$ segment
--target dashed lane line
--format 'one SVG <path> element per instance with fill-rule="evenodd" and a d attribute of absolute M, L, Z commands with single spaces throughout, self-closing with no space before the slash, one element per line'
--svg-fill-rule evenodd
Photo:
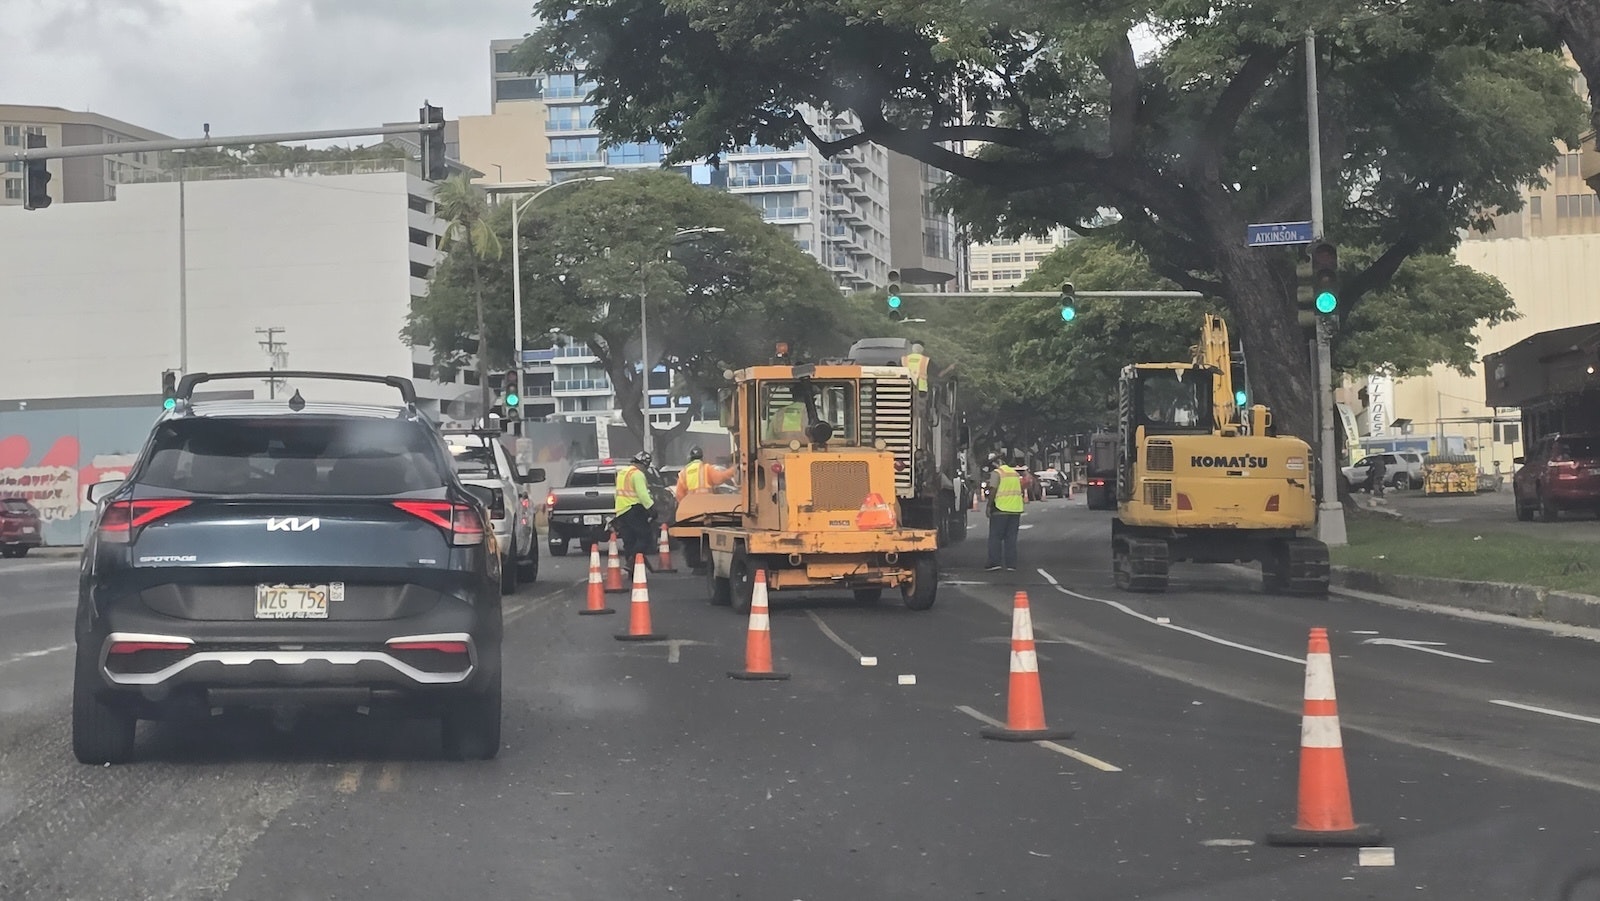
<path fill-rule="evenodd" d="M 0 660 L 0 666 L 19 662 L 26 660 L 45 656 L 62 651 L 71 649 L 75 646 L 70 643 L 26 652 L 18 653 Z"/>
<path fill-rule="evenodd" d="M 1555 709 L 1525 704 L 1508 700 L 1490 699 L 1489 703 L 1504 707 L 1528 711 L 1565 719 L 1600 725 L 1600 718 L 1571 713 Z"/>
<path fill-rule="evenodd" d="M 1037 571 L 1056 591 L 1073 597 L 1106 605 L 1128 615 L 1154 625 L 1191 635 L 1213 643 L 1295 664 L 1303 667 L 1307 661 L 1302 657 L 1296 657 L 1236 642 L 1194 629 L 1162 621 L 1156 617 L 1140 613 L 1119 602 L 1078 593 L 1062 586 L 1053 575 L 1040 567 Z"/>
<path fill-rule="evenodd" d="M 1045 740 L 1031 743 L 1064 755 L 1102 771 L 1110 773 L 1121 772 L 1121 768 L 1092 756 L 1052 741 Z M 1004 723 L 966 705 L 958 705 L 955 709 L 979 721 L 996 728 L 1007 728 Z"/>
<path fill-rule="evenodd" d="M 819 615 L 812 610 L 806 609 L 805 613 L 817 626 L 824 635 L 858 662 L 862 660 L 864 655 L 852 645 L 841 637 L 825 623 Z"/>

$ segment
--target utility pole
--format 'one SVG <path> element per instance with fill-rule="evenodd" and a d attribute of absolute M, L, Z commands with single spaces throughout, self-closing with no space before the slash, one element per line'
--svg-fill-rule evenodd
<path fill-rule="evenodd" d="M 254 330 L 257 335 L 265 335 L 266 339 L 258 343 L 266 352 L 268 359 L 268 371 L 274 371 L 283 368 L 280 364 L 284 363 L 281 349 L 287 345 L 276 340 L 276 335 L 287 331 L 282 327 L 258 327 Z M 276 389 L 281 386 L 280 380 L 273 378 L 266 379 L 269 390 L 269 399 L 275 399 Z"/>
<path fill-rule="evenodd" d="M 1328 546 L 1345 546 L 1348 539 L 1343 507 L 1338 497 L 1334 421 L 1335 409 L 1332 384 L 1330 332 L 1332 316 L 1318 316 L 1316 323 L 1316 373 L 1318 398 L 1321 475 L 1321 499 L 1317 524 L 1318 539 Z M 1319 242 L 1324 239 L 1324 215 L 1320 144 L 1319 94 L 1317 78 L 1317 58 L 1314 32 L 1308 28 L 1305 35 L 1305 49 L 1308 126 L 1308 148 L 1313 240 Z"/>
<path fill-rule="evenodd" d="M 180 151 L 176 152 L 179 158 L 178 181 L 178 199 L 179 203 L 178 218 L 178 258 L 180 273 L 179 296 L 179 375 L 187 375 L 189 371 L 188 310 L 187 286 L 186 209 L 186 177 L 187 153 Z"/>

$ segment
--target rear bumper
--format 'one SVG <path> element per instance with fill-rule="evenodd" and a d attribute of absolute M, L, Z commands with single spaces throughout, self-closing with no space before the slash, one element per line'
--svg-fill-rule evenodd
<path fill-rule="evenodd" d="M 0 535 L 0 547 L 24 547 L 33 548 L 42 546 L 43 541 L 41 532 L 36 531 L 32 533 L 8 532 Z"/>
<path fill-rule="evenodd" d="M 547 526 L 547 533 L 551 541 L 582 539 L 586 542 L 603 538 L 609 534 L 610 523 L 614 517 L 612 513 L 561 513 L 551 514 Z M 584 516 L 600 516 L 599 523 L 584 523 Z"/>
<path fill-rule="evenodd" d="M 122 632 L 110 634 L 102 641 L 98 656 L 100 674 L 109 685 L 120 688 L 164 687 L 167 692 L 185 685 L 240 688 L 334 686 L 384 687 L 415 690 L 435 686 L 452 686 L 466 684 L 480 667 L 477 643 L 466 633 L 396 636 L 388 642 L 358 649 L 341 644 L 268 647 L 256 642 L 194 642 L 181 636 Z M 143 642 L 188 644 L 190 652 L 162 652 L 178 658 L 152 671 L 130 671 L 110 660 L 110 649 L 119 642 Z M 460 642 L 466 644 L 467 653 L 443 665 L 415 665 L 387 645 L 396 642 Z"/>
<path fill-rule="evenodd" d="M 1600 486 L 1586 479 L 1580 479 L 1566 482 L 1552 479 L 1544 483 L 1543 488 L 1544 497 L 1546 501 L 1560 508 L 1592 508 L 1600 505 Z"/>

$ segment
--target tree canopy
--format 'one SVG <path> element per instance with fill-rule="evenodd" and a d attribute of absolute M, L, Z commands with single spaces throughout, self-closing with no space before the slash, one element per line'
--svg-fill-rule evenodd
<path fill-rule="evenodd" d="M 780 230 L 763 222 L 759 213 L 737 197 L 697 187 L 677 174 L 662 172 L 614 172 L 614 182 L 564 186 L 526 204 L 520 225 L 524 342 L 528 348 L 550 347 L 554 339 L 586 342 L 606 369 L 630 429 L 641 432 L 639 360 L 640 296 L 643 291 L 649 311 L 648 350 L 652 364 L 665 364 L 681 394 L 702 398 L 729 367 L 742 367 L 772 358 L 775 341 L 789 341 L 796 352 L 819 356 L 840 353 L 849 343 L 838 289 L 825 271 Z M 446 371 L 464 367 L 476 353 L 477 338 L 472 299 L 473 278 L 468 257 L 449 256 L 435 269 L 428 296 L 416 299 L 402 336 L 415 346 L 432 346 L 436 365 Z M 499 260 L 478 263 L 485 297 L 486 357 L 490 369 L 509 366 L 513 351 L 511 202 L 501 201 L 486 222 L 506 248 Z M 682 239 L 673 239 L 683 229 L 723 229 Z"/>
<path fill-rule="evenodd" d="M 1375 249 L 1345 275 L 1339 315 L 1348 322 L 1393 283 L 1407 258 L 1451 251 L 1460 231 L 1520 205 L 1519 189 L 1555 159 L 1554 139 L 1576 145 L 1583 111 L 1549 23 L 1516 3 L 1356 0 L 1249 2 L 958 0 L 538 0 L 541 27 L 517 52 L 527 69 L 583 68 L 596 86 L 600 125 L 610 140 L 661 140 L 678 160 L 718 155 L 754 143 L 783 146 L 809 140 L 829 155 L 870 140 L 956 175 L 948 197 L 976 237 L 1038 233 L 1055 224 L 1100 231 L 1145 250 L 1152 270 L 1178 285 L 1215 295 L 1230 307 L 1236 332 L 1258 348 L 1262 393 L 1287 431 L 1309 434 L 1313 382 L 1296 316 L 1293 256 L 1244 246 L 1246 224 L 1309 218 L 1303 32 L 1315 28 L 1318 46 L 1327 235 L 1341 245 Z M 803 115 L 810 106 L 851 112 L 860 127 L 843 135 L 818 132 Z M 954 142 L 984 142 L 975 154 Z"/>

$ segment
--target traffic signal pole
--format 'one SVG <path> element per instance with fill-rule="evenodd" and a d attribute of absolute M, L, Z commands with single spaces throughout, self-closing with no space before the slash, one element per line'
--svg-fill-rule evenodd
<path fill-rule="evenodd" d="M 1330 334 L 1332 315 L 1317 315 L 1316 320 L 1316 376 L 1318 387 L 1321 499 L 1317 521 L 1317 538 L 1329 546 L 1345 546 L 1348 540 L 1343 508 L 1337 493 L 1337 464 L 1334 425 L 1335 408 L 1332 381 Z M 1321 242 L 1324 237 L 1324 213 L 1321 165 L 1319 102 L 1315 33 L 1308 28 L 1305 35 L 1305 49 L 1308 126 L 1308 150 L 1313 241 Z"/>

